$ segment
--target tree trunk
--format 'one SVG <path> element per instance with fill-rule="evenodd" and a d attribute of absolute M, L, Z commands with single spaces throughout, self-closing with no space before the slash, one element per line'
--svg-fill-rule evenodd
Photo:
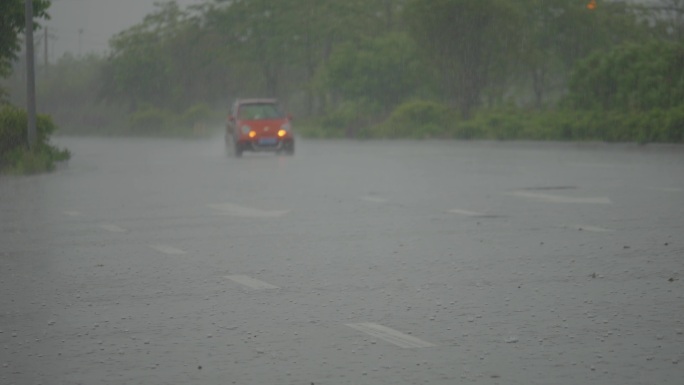
<path fill-rule="evenodd" d="M 267 63 L 264 66 L 264 73 L 266 84 L 265 84 L 267 95 L 268 97 L 277 98 L 278 96 L 278 86 L 279 81 L 277 71 L 275 68 Z"/>
<path fill-rule="evenodd" d="M 546 71 L 542 68 L 533 68 L 531 72 L 532 76 L 533 85 L 533 89 L 535 97 L 535 107 L 540 110 L 543 106 L 543 99 L 546 80 Z"/>

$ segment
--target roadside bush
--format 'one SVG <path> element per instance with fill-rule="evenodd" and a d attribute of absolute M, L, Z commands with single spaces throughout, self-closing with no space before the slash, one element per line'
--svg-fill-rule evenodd
<path fill-rule="evenodd" d="M 490 110 L 480 111 L 473 119 L 459 124 L 458 130 L 467 130 L 471 133 L 470 138 L 502 140 L 537 140 L 582 141 L 631 142 L 645 143 L 654 142 L 667 142 L 682 143 L 684 139 L 684 105 L 676 108 L 626 112 L 614 110 L 563 110 L 541 111 L 507 110 Z"/>
<path fill-rule="evenodd" d="M 358 119 L 356 104 L 352 102 L 349 102 L 344 104 L 339 108 L 334 111 L 327 114 L 321 119 L 321 126 L 329 131 L 336 131 L 342 134 L 350 127 L 355 124 Z"/>
<path fill-rule="evenodd" d="M 471 140 L 484 138 L 484 133 L 483 126 L 476 120 L 473 119 L 471 120 L 459 122 L 454 132 L 454 138 L 461 139 Z"/>
<path fill-rule="evenodd" d="M 211 109 L 207 105 L 203 104 L 196 104 L 185 111 L 180 118 L 180 121 L 182 125 L 189 128 L 193 128 L 198 125 L 206 125 L 211 118 L 212 114 Z"/>
<path fill-rule="evenodd" d="M 170 112 L 153 107 L 149 107 L 138 110 L 129 116 L 129 127 L 134 134 L 146 135 L 153 134 L 159 134 L 168 129 L 169 125 L 173 118 Z"/>
<path fill-rule="evenodd" d="M 128 119 L 129 133 L 142 136 L 179 136 L 183 137 L 192 136 L 202 136 L 210 134 L 209 126 L 211 122 L 215 120 L 213 111 L 206 104 L 197 104 L 187 109 L 181 115 L 169 110 L 152 107 L 145 107 L 131 114 Z"/>
<path fill-rule="evenodd" d="M 653 109 L 645 111 L 585 111 L 577 110 L 548 112 L 541 114 L 542 124 L 537 127 L 544 127 L 550 130 L 552 134 L 548 139 L 555 140 L 575 140 L 584 141 L 588 140 L 612 142 L 636 142 L 640 143 L 661 142 L 682 143 L 684 138 L 684 106 L 676 108 L 666 109 Z M 524 139 L 538 139 L 528 136 Z"/>
<path fill-rule="evenodd" d="M 34 174 L 47 171 L 53 171 L 56 161 L 65 160 L 58 154 L 53 154 L 49 151 L 42 150 L 33 151 L 23 148 L 18 148 L 10 151 L 5 155 L 4 160 L 5 165 L 2 171 L 9 174 L 23 175 L 26 174 Z"/>
<path fill-rule="evenodd" d="M 70 159 L 70 154 L 68 150 L 61 150 L 49 144 L 50 135 L 55 131 L 56 127 L 51 118 L 45 115 L 38 115 L 36 123 L 37 138 L 35 148 L 31 151 L 28 146 L 27 131 L 27 115 L 26 111 L 10 106 L 0 107 L 0 168 L 3 172 L 17 174 L 28 174 L 54 170 L 55 163 Z"/>
<path fill-rule="evenodd" d="M 410 138 L 419 139 L 439 137 L 448 137 L 452 136 L 463 137 L 455 130 L 459 119 L 458 115 L 447 106 L 438 102 L 418 100 L 404 103 L 398 106 L 383 123 L 379 125 L 374 129 L 376 136 L 387 138 Z"/>
<path fill-rule="evenodd" d="M 674 109 L 668 114 L 667 119 L 665 125 L 666 128 L 663 134 L 663 139 L 667 142 L 671 142 L 684 143 L 684 104 L 678 108 Z"/>
<path fill-rule="evenodd" d="M 297 135 L 308 138 L 317 139 L 322 139 L 341 138 L 345 136 L 345 130 L 324 123 L 323 118 L 310 118 L 303 120 L 297 120 L 294 125 L 294 129 Z"/>
<path fill-rule="evenodd" d="M 684 104 L 678 107 L 666 109 L 656 108 L 643 111 L 601 110 L 582 110 L 566 109 L 543 111 L 531 111 L 514 108 L 479 110 L 472 119 L 466 121 L 460 120 L 445 106 L 438 103 L 420 101 L 407 103 L 400 106 L 381 124 L 376 126 L 359 124 L 360 120 L 336 120 L 340 122 L 355 122 L 357 137 L 374 138 L 409 138 L 414 139 L 443 138 L 498 140 L 532 140 L 633 142 L 642 143 L 659 142 L 684 143 Z M 308 137 L 341 137 L 346 132 L 340 123 L 339 128 L 331 128 L 330 122 L 337 122 L 329 116 L 325 124 L 313 125 L 300 133 Z M 339 118 L 345 115 L 334 115 Z"/>
<path fill-rule="evenodd" d="M 677 108 L 665 109 L 654 109 L 644 112 L 630 114 L 627 118 L 625 124 L 631 126 L 635 141 L 642 143 L 655 142 L 671 142 L 680 143 L 684 141 L 684 105 Z"/>
<path fill-rule="evenodd" d="M 27 131 L 27 115 L 26 111 L 10 106 L 5 106 L 0 109 L 0 154 L 20 146 L 28 146 Z M 45 115 L 38 115 L 36 123 L 37 139 L 37 143 L 44 143 L 56 129 L 56 127 L 51 118 Z"/>
<path fill-rule="evenodd" d="M 378 115 L 379 108 L 376 104 L 365 101 L 347 101 L 333 111 L 326 114 L 318 121 L 319 125 L 318 129 L 309 129 L 304 132 L 310 133 L 312 137 L 325 138 L 343 138 L 341 137 L 367 138 L 373 136 L 370 128 Z"/>
<path fill-rule="evenodd" d="M 526 121 L 524 112 L 516 110 L 492 110 L 477 114 L 474 122 L 478 129 L 474 131 L 484 138 L 499 140 L 510 140 L 518 138 L 522 136 L 525 126 L 530 121 Z"/>

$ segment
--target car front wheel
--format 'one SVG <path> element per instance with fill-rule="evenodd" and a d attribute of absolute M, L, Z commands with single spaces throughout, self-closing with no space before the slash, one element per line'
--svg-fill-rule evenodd
<path fill-rule="evenodd" d="M 285 154 L 290 155 L 294 155 L 295 150 L 294 146 L 294 142 L 289 142 L 284 146 L 284 150 Z"/>
<path fill-rule="evenodd" d="M 234 149 L 233 147 L 234 156 L 238 158 L 242 156 L 243 149 L 240 143 L 236 141 L 234 141 Z"/>

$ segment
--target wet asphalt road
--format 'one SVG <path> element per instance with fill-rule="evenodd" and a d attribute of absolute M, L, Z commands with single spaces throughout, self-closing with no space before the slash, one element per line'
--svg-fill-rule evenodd
<path fill-rule="evenodd" d="M 251 153 L 238 160 L 226 157 L 221 139 L 192 141 L 60 138 L 57 142 L 75 153 L 69 164 L 51 175 L 0 178 L 0 384 L 676 384 L 684 384 L 684 148 L 662 146 L 441 142 L 299 142 L 295 157 Z"/>

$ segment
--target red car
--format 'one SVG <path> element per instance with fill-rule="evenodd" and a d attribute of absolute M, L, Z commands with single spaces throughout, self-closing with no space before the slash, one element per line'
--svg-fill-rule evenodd
<path fill-rule="evenodd" d="M 241 99 L 234 103 L 228 121 L 225 138 L 227 148 L 232 149 L 235 156 L 240 157 L 244 151 L 251 151 L 256 152 L 269 151 L 294 155 L 294 139 L 291 122 L 291 116 L 284 114 L 275 99 Z"/>

